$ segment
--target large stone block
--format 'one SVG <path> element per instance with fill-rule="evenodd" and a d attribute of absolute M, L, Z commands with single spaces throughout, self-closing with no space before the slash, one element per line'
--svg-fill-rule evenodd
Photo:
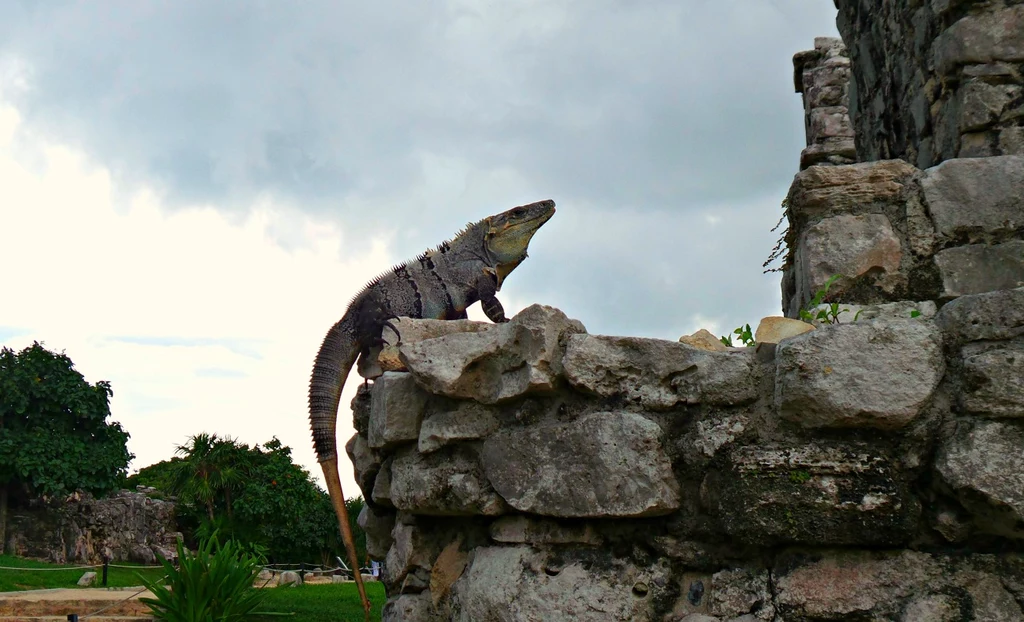
<path fill-rule="evenodd" d="M 1024 335 L 1024 287 L 959 297 L 943 306 L 936 315 L 935 322 L 949 340 L 955 343 L 959 343 L 984 340 L 997 340 L 1010 339 Z"/>
<path fill-rule="evenodd" d="M 970 64 L 986 64 L 998 61 L 1024 62 L 1024 4 L 1007 7 L 997 7 L 967 15 L 956 22 L 942 33 L 934 42 L 933 55 L 936 71 L 940 74 L 950 74 L 958 67 Z"/>
<path fill-rule="evenodd" d="M 993 421 L 961 422 L 954 437 L 947 440 L 936 457 L 936 467 L 943 479 L 957 494 L 962 504 L 972 512 L 976 524 L 986 532 L 1017 538 L 1024 538 L 1024 429 L 1017 425 Z"/>
<path fill-rule="evenodd" d="M 402 372 L 388 372 L 375 381 L 373 389 L 368 430 L 368 445 L 375 449 L 417 440 L 419 435 L 419 430 L 428 396 L 416 383 L 410 374 Z"/>
<path fill-rule="evenodd" d="M 813 444 L 791 448 L 739 447 L 730 451 L 722 467 L 711 467 L 701 487 L 702 500 L 726 534 L 745 542 L 757 544 L 792 543 L 819 545 L 894 545 L 909 541 L 917 524 L 919 507 L 890 458 L 864 445 L 829 445 Z"/>
<path fill-rule="evenodd" d="M 987 236 L 1012 234 L 1024 226 L 1024 191 L 1024 156 L 1000 156 L 985 158 L 964 158 L 950 160 L 924 171 L 921 181 L 924 196 L 938 236 L 946 241 L 979 241 Z"/>
<path fill-rule="evenodd" d="M 775 395 L 780 414 L 784 418 L 810 428 L 824 427 L 897 429 L 905 426 L 919 416 L 945 374 L 940 333 L 931 322 L 915 319 L 900 320 L 878 320 L 830 326 L 783 341 L 778 347 Z"/>
<path fill-rule="evenodd" d="M 391 466 L 390 501 L 397 508 L 414 514 L 435 515 L 500 515 L 508 509 L 501 497 L 496 494 L 484 476 L 477 462 L 467 449 L 448 452 L 436 452 L 426 456 L 413 451 L 396 456 Z"/>
<path fill-rule="evenodd" d="M 842 213 L 862 213 L 872 206 L 896 205 L 904 201 L 912 178 L 918 173 L 918 169 L 902 160 L 885 160 L 838 166 L 812 166 L 797 174 L 791 186 L 788 197 L 790 209 L 800 216 L 816 217 Z"/>
<path fill-rule="evenodd" d="M 362 434 L 357 433 L 345 444 L 346 452 L 354 468 L 354 476 L 363 493 L 367 499 L 372 492 L 377 475 L 381 467 L 381 459 L 378 453 L 371 449 Z"/>
<path fill-rule="evenodd" d="M 454 334 L 400 346 L 400 358 L 419 383 L 431 393 L 492 404 L 533 393 L 551 392 L 556 388 L 562 369 L 565 336 L 586 331 L 579 321 L 570 319 L 557 309 L 540 305 L 532 305 L 515 316 L 511 321 L 481 332 Z"/>
<path fill-rule="evenodd" d="M 426 591 L 415 594 L 401 594 L 388 600 L 382 610 L 381 622 L 442 622 L 446 618 L 436 612 L 432 606 L 430 591 Z"/>
<path fill-rule="evenodd" d="M 581 555 L 572 550 L 559 554 L 541 552 L 528 547 L 484 547 L 476 549 L 471 564 L 455 587 L 456 596 L 461 608 L 457 620 L 464 622 L 488 621 L 507 622 L 522 620 L 571 620 L 581 622 L 652 622 L 663 619 L 655 613 L 655 602 L 667 597 L 670 569 L 658 563 L 644 568 L 628 561 L 613 558 L 610 553 L 592 553 Z"/>
<path fill-rule="evenodd" d="M 1013 289 L 1024 286 L 1024 241 L 1015 240 L 999 244 L 975 244 L 944 249 L 935 255 L 935 261 L 941 276 L 943 289 L 942 296 L 948 298 L 1000 290 Z"/>
<path fill-rule="evenodd" d="M 998 120 L 1006 107 L 1020 92 L 1020 85 L 991 84 L 978 80 L 971 80 L 962 86 L 958 93 L 961 99 L 961 111 L 960 128 L 961 132 L 967 132 L 981 130 L 987 128 Z"/>
<path fill-rule="evenodd" d="M 873 284 L 886 291 L 892 291 L 905 284 L 905 279 L 899 272 L 902 259 L 901 244 L 886 216 L 881 214 L 864 214 L 854 215 L 842 214 L 821 220 L 808 228 L 804 233 L 795 253 L 796 274 L 798 294 L 801 298 L 810 299 L 813 293 L 824 286 L 833 275 L 843 275 L 834 285 L 834 290 L 841 290 L 850 282 L 870 273 Z"/>
<path fill-rule="evenodd" d="M 365 504 L 357 517 L 357 523 L 363 530 L 366 536 L 366 549 L 368 554 L 375 559 L 384 559 L 394 542 L 392 532 L 395 526 L 395 513 L 391 511 L 375 510 L 369 504 Z"/>
<path fill-rule="evenodd" d="M 666 409 L 682 403 L 737 404 L 757 399 L 753 351 L 707 352 L 685 344 L 650 338 L 579 335 L 569 337 L 564 360 L 565 376 L 573 386 L 585 392 L 604 397 L 620 396 L 651 409 Z"/>
<path fill-rule="evenodd" d="M 428 453 L 454 442 L 484 438 L 498 429 L 499 421 L 491 409 L 474 402 L 461 402 L 455 410 L 436 413 L 425 419 L 421 425 L 418 446 L 420 453 Z"/>
<path fill-rule="evenodd" d="M 965 411 L 987 417 L 1024 418 L 1024 341 L 1017 341 L 991 347 L 986 344 L 986 348 L 976 351 L 969 346 L 965 347 L 963 354 L 963 376 L 961 405 Z"/>
<path fill-rule="evenodd" d="M 392 321 L 398 331 L 397 335 L 389 329 L 385 330 L 383 334 L 385 345 L 379 355 L 378 362 L 383 371 L 408 371 L 400 359 L 399 352 L 399 344 L 410 345 L 414 343 L 458 333 L 471 333 L 487 331 L 495 327 L 493 323 L 469 320 L 447 320 L 404 318 L 399 318 Z"/>
<path fill-rule="evenodd" d="M 896 553 L 842 552 L 825 552 L 802 564 L 783 564 L 784 570 L 776 578 L 776 600 L 780 616 L 787 620 L 844 620 L 851 619 L 880 620 L 903 620 L 910 622 L 911 618 L 897 617 L 904 602 L 913 595 L 921 594 L 923 586 L 939 582 L 944 568 L 928 554 L 909 551 Z"/>
<path fill-rule="evenodd" d="M 603 412 L 588 414 L 569 422 L 546 423 L 525 428 L 505 429 L 487 439 L 481 452 L 484 471 L 496 491 L 514 508 L 523 512 L 559 517 L 613 517 L 652 516 L 670 513 L 679 506 L 679 488 L 673 474 L 671 464 L 662 447 L 660 427 L 642 416 L 627 412 Z"/>

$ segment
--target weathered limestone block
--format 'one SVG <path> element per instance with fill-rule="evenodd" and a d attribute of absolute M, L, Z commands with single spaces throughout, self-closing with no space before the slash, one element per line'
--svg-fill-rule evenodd
<path fill-rule="evenodd" d="M 963 620 L 981 620 L 1006 621 L 1022 619 L 1021 607 L 1007 586 L 1019 586 L 1021 576 L 1018 559 L 1011 555 L 997 561 L 986 556 L 942 557 L 911 551 L 869 552 L 865 551 L 826 551 L 811 555 L 791 554 L 777 563 L 775 575 L 776 600 L 779 616 L 787 620 L 898 620 L 902 622 L 959 622 Z"/>
<path fill-rule="evenodd" d="M 749 417 L 744 414 L 735 414 L 723 417 L 714 417 L 697 422 L 691 443 L 691 435 L 687 435 L 684 442 L 686 447 L 692 447 L 695 452 L 711 457 L 722 447 L 732 442 L 738 437 L 744 433 L 749 425 Z"/>
<path fill-rule="evenodd" d="M 432 608 L 431 596 L 429 590 L 415 594 L 402 594 L 388 600 L 382 610 L 381 622 L 440 622 L 446 619 Z"/>
<path fill-rule="evenodd" d="M 879 320 L 827 327 L 785 341 L 778 345 L 775 395 L 780 414 L 783 418 L 810 428 L 829 427 L 861 427 L 885 429 L 899 429 L 916 419 L 930 399 L 944 374 L 941 337 L 933 323 L 917 319 Z"/>
<path fill-rule="evenodd" d="M 277 584 L 279 586 L 285 586 L 289 585 L 293 587 L 301 586 L 303 583 L 302 575 L 294 571 L 286 571 L 281 573 L 280 573 Z"/>
<path fill-rule="evenodd" d="M 776 577 L 776 602 L 782 619 L 813 620 L 841 620 L 863 615 L 867 619 L 896 619 L 904 599 L 922 596 L 923 586 L 939 582 L 943 568 L 930 555 L 909 551 L 896 553 L 834 552 L 823 554 L 815 561 L 798 565 Z"/>
<path fill-rule="evenodd" d="M 998 120 L 1009 103 L 1020 94 L 1020 85 L 990 84 L 976 79 L 967 81 L 958 91 L 958 95 L 961 99 L 961 106 L 960 131 L 966 132 L 984 129 Z"/>
<path fill-rule="evenodd" d="M 97 577 L 97 573 L 93 571 L 83 573 L 77 583 L 78 586 L 83 587 L 88 587 L 95 583 Z"/>
<path fill-rule="evenodd" d="M 941 275 L 943 287 L 942 297 L 955 297 L 1020 287 L 1024 282 L 1024 241 L 1014 240 L 1005 243 L 991 245 L 977 244 L 948 248 L 936 253 L 935 260 Z"/>
<path fill-rule="evenodd" d="M 730 451 L 723 467 L 710 469 L 701 487 L 702 500 L 726 534 L 747 542 L 759 544 L 789 542 L 822 545 L 895 545 L 909 540 L 916 526 L 919 507 L 889 457 L 863 445 L 829 446 L 816 444 L 792 448 L 738 447 Z"/>
<path fill-rule="evenodd" d="M 418 444 L 418 450 L 422 453 L 429 453 L 453 442 L 484 438 L 497 430 L 500 422 L 491 410 L 474 402 L 461 402 L 455 410 L 433 414 L 424 420 L 421 426 Z"/>
<path fill-rule="evenodd" d="M 763 318 L 758 325 L 754 335 L 756 343 L 771 343 L 776 344 L 784 339 L 808 332 L 816 328 L 812 325 L 799 320 L 775 316 Z"/>
<path fill-rule="evenodd" d="M 394 506 L 391 500 L 391 467 L 393 463 L 393 458 L 386 458 L 383 462 L 374 480 L 370 498 L 376 503 L 386 508 L 393 508 Z"/>
<path fill-rule="evenodd" d="M 609 517 L 654 516 L 670 513 L 679 506 L 679 488 L 672 471 L 671 464 L 662 447 L 660 427 L 642 416 L 627 412 L 602 412 L 589 414 L 567 423 L 547 423 L 524 428 L 504 429 L 486 440 L 480 456 L 484 471 L 496 491 L 514 508 L 523 512 L 559 517 Z"/>
<path fill-rule="evenodd" d="M 1024 156 L 1000 156 L 985 158 L 965 158 L 949 160 L 924 171 L 921 181 L 924 196 L 938 235 L 947 242 L 952 240 L 975 241 L 984 240 L 986 236 L 1012 234 L 1024 226 L 1024 195 L 1019 188 L 1024 188 Z"/>
<path fill-rule="evenodd" d="M 964 376 L 962 390 L 961 406 L 965 411 L 987 417 L 998 418 L 1024 418 L 1024 342 L 1018 341 L 977 349 L 969 346 L 964 348 L 963 357 Z"/>
<path fill-rule="evenodd" d="M 817 217 L 844 213 L 855 214 L 873 211 L 878 207 L 902 204 L 918 169 L 902 160 L 885 160 L 840 166 L 811 166 L 796 175 L 789 191 L 788 201 L 791 211 L 800 216 Z"/>
<path fill-rule="evenodd" d="M 354 478 L 366 497 L 373 489 L 374 481 L 381 466 L 380 456 L 370 448 L 364 437 L 360 433 L 355 433 L 345 446 L 347 454 L 354 467 Z"/>
<path fill-rule="evenodd" d="M 744 351 L 716 352 L 702 351 L 687 345 L 664 340 L 634 337 L 574 335 L 569 338 L 563 363 L 566 377 L 573 386 L 586 392 L 604 397 L 622 396 L 649 409 L 666 409 L 681 403 L 738 404 L 757 399 L 753 352 Z"/>
<path fill-rule="evenodd" d="M 578 544 L 594 546 L 601 544 L 601 540 L 590 523 L 569 523 L 546 519 L 533 518 L 523 515 L 518 514 L 502 516 L 490 524 L 490 536 L 493 541 L 503 543 L 548 545 L 553 544 Z"/>
<path fill-rule="evenodd" d="M 501 497 L 492 489 L 471 452 L 464 450 L 457 450 L 448 452 L 436 452 L 425 456 L 413 451 L 396 456 L 391 467 L 390 499 L 395 508 L 416 514 L 439 515 L 483 515 L 492 516 L 504 513 L 507 508 Z"/>
<path fill-rule="evenodd" d="M 892 291 L 897 287 L 905 284 L 905 279 L 899 272 L 902 256 L 901 244 L 886 216 L 881 214 L 842 214 L 821 220 L 806 230 L 796 251 L 796 276 L 804 292 L 810 293 L 818 290 L 834 275 L 839 274 L 843 277 L 833 285 L 836 290 L 842 289 L 851 281 L 871 272 L 876 285 L 887 291 Z"/>
<path fill-rule="evenodd" d="M 434 538 L 414 524 L 407 524 L 402 521 L 396 521 L 392 533 L 392 544 L 386 556 L 383 579 L 388 586 L 398 586 L 404 581 L 408 575 L 418 569 L 422 572 L 429 572 L 434 560 L 441 548 L 441 544 Z"/>
<path fill-rule="evenodd" d="M 416 383 L 411 374 L 402 372 L 387 372 L 374 382 L 368 430 L 368 443 L 370 448 L 378 449 L 417 440 L 419 436 L 419 430 L 428 396 Z"/>
<path fill-rule="evenodd" d="M 396 335 L 389 329 L 385 329 L 383 336 L 386 344 L 378 357 L 379 364 L 383 371 L 408 371 L 400 359 L 399 350 L 399 343 L 407 345 L 452 334 L 482 332 L 494 328 L 495 324 L 487 322 L 468 320 L 448 320 L 400 318 L 392 321 L 400 335 Z"/>
<path fill-rule="evenodd" d="M 769 572 L 765 569 L 736 569 L 715 572 L 711 580 L 708 611 L 715 619 L 738 620 L 753 622 L 769 622 L 775 620 L 775 609 L 772 603 L 772 596 L 769 586 Z M 740 616 L 749 616 L 746 621 Z"/>
<path fill-rule="evenodd" d="M 483 547 L 476 549 L 469 567 L 454 589 L 462 611 L 454 618 L 463 622 L 490 621 L 511 622 L 521 620 L 571 620 L 579 622 L 651 622 L 662 619 L 654 616 L 654 603 L 660 598 L 665 598 L 670 575 L 667 567 L 658 563 L 645 568 L 612 557 L 604 552 L 580 554 L 573 549 L 561 554 L 551 554 L 520 546 L 516 547 Z"/>
<path fill-rule="evenodd" d="M 960 66 L 971 64 L 986 64 L 998 61 L 1024 62 L 1024 6 L 1019 5 L 970 14 L 962 18 L 947 29 L 936 39 L 933 49 L 935 68 L 941 74 L 949 74 Z"/>
<path fill-rule="evenodd" d="M 537 392 L 550 392 L 556 388 L 561 372 L 565 336 L 586 331 L 580 322 L 567 318 L 560 310 L 540 305 L 532 305 L 515 316 L 511 321 L 481 332 L 455 334 L 400 346 L 400 357 L 420 385 L 432 393 L 455 398 L 472 399 L 485 404 L 492 404 Z"/>
<path fill-rule="evenodd" d="M 971 511 L 979 528 L 987 532 L 1017 538 L 1024 538 L 1024 428 L 1006 423 L 991 421 L 977 421 L 972 423 L 962 422 L 954 436 L 945 442 L 936 459 L 936 468 L 945 481 L 957 494 L 962 504 Z"/>
<path fill-rule="evenodd" d="M 1002 154 L 1024 156 L 1024 126 L 1012 127 L 1002 128 L 999 133 L 999 149 Z"/>
<path fill-rule="evenodd" d="M 948 303 L 936 314 L 935 323 L 952 342 L 959 343 L 983 340 L 995 340 L 1010 339 L 1024 335 L 1024 288 L 1010 289 L 960 297 Z"/>
<path fill-rule="evenodd" d="M 678 341 L 701 350 L 712 351 L 726 351 L 728 348 L 721 340 L 706 329 L 701 329 L 692 334 L 681 336 Z"/>
<path fill-rule="evenodd" d="M 367 552 L 373 559 L 384 559 L 393 543 L 392 531 L 395 525 L 395 513 L 387 511 L 377 511 L 365 503 L 357 518 L 357 524 L 362 528 L 366 535 L 366 546 Z"/>

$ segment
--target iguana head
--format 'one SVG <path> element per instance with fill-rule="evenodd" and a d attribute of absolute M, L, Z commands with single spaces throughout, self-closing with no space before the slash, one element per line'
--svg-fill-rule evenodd
<path fill-rule="evenodd" d="M 527 251 L 529 243 L 536 231 L 555 214 L 555 203 L 551 199 L 538 202 L 516 207 L 502 213 L 492 216 L 486 220 L 487 229 L 484 240 L 487 254 L 494 260 L 499 289 L 504 278 L 527 257 Z"/>

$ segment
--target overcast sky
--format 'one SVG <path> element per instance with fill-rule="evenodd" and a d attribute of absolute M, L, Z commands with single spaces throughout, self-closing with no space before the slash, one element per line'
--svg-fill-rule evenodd
<path fill-rule="evenodd" d="M 717 334 L 780 312 L 779 275 L 760 272 L 777 236 L 771 232 L 804 145 L 802 106 L 792 84 L 792 54 L 813 47 L 814 36 L 837 36 L 832 0 L 562 0 L 407 2 L 308 1 L 300 3 L 203 1 L 0 2 L 0 263 L 3 267 L 0 345 L 20 349 L 35 340 L 67 353 L 89 380 L 113 382 L 112 415 L 131 433 L 132 471 L 168 457 L 191 435 L 205 430 L 259 444 L 277 435 L 315 476 L 320 476 L 310 445 L 305 406 L 308 374 L 322 336 L 367 279 L 455 233 L 463 224 L 526 202 L 554 198 L 559 212 L 533 239 L 529 259 L 509 278 L 499 297 L 511 313 L 535 302 L 556 306 L 594 332 L 677 339 L 704 326 Z M 340 443 L 351 435 L 349 414 L 340 415 Z M 345 493 L 358 493 L 349 474 Z"/>

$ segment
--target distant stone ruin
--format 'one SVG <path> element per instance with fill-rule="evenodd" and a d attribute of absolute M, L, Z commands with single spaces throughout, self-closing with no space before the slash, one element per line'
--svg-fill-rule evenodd
<path fill-rule="evenodd" d="M 150 564 L 156 563 L 158 554 L 170 559 L 176 556 L 176 544 L 181 535 L 175 528 L 174 503 L 149 497 L 144 491 L 133 492 L 122 490 L 101 500 L 82 493 L 15 511 L 9 516 L 6 549 L 7 554 L 47 560 L 56 563 L 100 564 L 105 561 L 128 561 Z"/>
<path fill-rule="evenodd" d="M 794 58 L 797 91 L 803 94 L 808 141 L 787 201 L 790 226 L 782 299 L 784 315 L 794 319 L 835 274 L 827 300 L 841 302 L 839 321 L 774 343 L 716 351 L 664 340 L 594 335 L 556 309 L 534 305 L 506 324 L 402 320 L 402 343 L 382 354 L 383 375 L 353 400 L 357 433 L 346 446 L 368 505 L 360 517 L 371 555 L 386 559 L 387 621 L 460 620 L 470 622 L 525 620 L 741 622 L 1024 620 L 1024 153 L 1020 136 L 1024 123 L 1024 4 L 1009 2 L 877 2 L 838 0 L 840 28 L 848 44 L 825 38 Z"/>

